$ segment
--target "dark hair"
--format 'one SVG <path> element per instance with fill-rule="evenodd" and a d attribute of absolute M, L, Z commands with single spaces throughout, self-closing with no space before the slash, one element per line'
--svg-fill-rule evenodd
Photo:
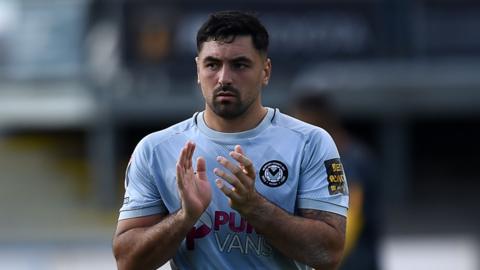
<path fill-rule="evenodd" d="M 291 110 L 310 114 L 317 117 L 317 122 L 311 124 L 330 129 L 337 127 L 341 124 L 341 119 L 337 107 L 336 101 L 330 92 L 326 92 L 320 93 L 313 91 L 308 91 L 293 98 L 291 105 Z"/>
<path fill-rule="evenodd" d="M 307 93 L 300 94 L 293 98 L 293 102 L 292 102 L 294 106 L 306 111 L 319 112 L 323 113 L 326 112 L 331 112 L 335 111 L 333 104 L 333 99 L 330 93 L 317 93 L 313 91 L 308 92 L 304 91 Z"/>
<path fill-rule="evenodd" d="M 197 33 L 197 52 L 199 52 L 204 42 L 212 40 L 230 43 L 234 41 L 237 36 L 251 36 L 255 48 L 260 52 L 266 54 L 268 50 L 269 40 L 269 36 L 267 30 L 253 13 L 238 11 L 222 11 L 210 14 L 207 20 L 200 28 Z"/>

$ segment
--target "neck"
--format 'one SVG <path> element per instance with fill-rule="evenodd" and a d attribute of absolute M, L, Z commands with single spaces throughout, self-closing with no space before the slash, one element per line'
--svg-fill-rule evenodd
<path fill-rule="evenodd" d="M 247 111 L 238 117 L 231 119 L 226 119 L 221 117 L 216 114 L 207 106 L 206 107 L 204 115 L 204 120 L 207 126 L 212 129 L 221 132 L 229 133 L 240 132 L 252 129 L 256 127 L 263 119 L 267 113 L 267 109 L 259 104 L 260 105 L 255 106 L 251 106 Z"/>

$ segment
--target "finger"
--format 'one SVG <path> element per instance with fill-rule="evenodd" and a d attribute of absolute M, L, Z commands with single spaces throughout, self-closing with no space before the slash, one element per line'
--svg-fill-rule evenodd
<path fill-rule="evenodd" d="M 222 179 L 216 179 L 216 186 L 228 197 L 232 200 L 236 200 L 237 201 L 240 199 L 238 194 L 231 188 L 228 188 L 224 183 Z"/>
<path fill-rule="evenodd" d="M 192 160 L 193 154 L 195 150 L 196 145 L 191 141 L 190 140 L 188 144 L 188 148 L 189 152 L 188 150 L 187 163 L 187 168 L 192 168 Z"/>
<path fill-rule="evenodd" d="M 183 190 L 184 185 L 183 180 L 183 169 L 179 163 L 177 163 L 176 166 L 176 172 L 177 180 L 177 184 L 180 190 Z"/>
<path fill-rule="evenodd" d="M 180 154 L 179 161 L 177 162 L 181 165 L 182 169 L 184 168 L 186 164 L 186 160 L 187 150 L 186 146 L 184 146 L 181 151 Z"/>
<path fill-rule="evenodd" d="M 242 184 L 248 183 L 245 173 L 244 174 L 243 169 L 238 166 L 237 166 L 232 163 L 227 159 L 225 157 L 219 156 L 218 158 L 217 156 L 217 161 L 227 169 L 240 180 Z"/>
<path fill-rule="evenodd" d="M 255 176 L 255 169 L 253 164 L 252 161 L 243 154 L 243 151 L 237 151 L 237 147 L 241 150 L 240 146 L 238 145 L 237 145 L 235 151 L 230 152 L 230 156 L 240 163 L 242 165 L 246 172 L 245 172 L 249 177 L 254 178 Z"/>
<path fill-rule="evenodd" d="M 235 148 L 235 152 L 237 152 L 242 155 L 245 155 L 243 150 L 240 145 L 236 145 Z"/>
<path fill-rule="evenodd" d="M 197 174 L 200 179 L 205 180 L 207 179 L 206 170 L 206 162 L 204 158 L 202 157 L 198 157 L 197 160 L 197 169 L 196 167 Z"/>
<path fill-rule="evenodd" d="M 188 160 L 190 149 L 190 143 L 188 140 L 184 146 L 185 152 L 183 160 L 184 164 L 184 168 L 187 169 L 188 169 Z"/>
<path fill-rule="evenodd" d="M 224 171 L 217 168 L 215 168 L 214 171 L 215 174 L 220 177 L 224 180 L 231 184 L 237 191 L 237 192 L 242 193 L 245 191 L 245 187 L 243 185 L 237 178 L 226 173 Z"/>
<path fill-rule="evenodd" d="M 230 152 L 230 156 L 237 161 L 246 168 L 251 167 L 253 167 L 253 164 L 250 159 L 249 159 L 244 155 L 237 152 L 232 152 L 234 151 Z"/>

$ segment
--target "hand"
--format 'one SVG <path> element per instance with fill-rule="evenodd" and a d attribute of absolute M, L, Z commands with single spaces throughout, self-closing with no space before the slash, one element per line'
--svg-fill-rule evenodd
<path fill-rule="evenodd" d="M 230 152 L 230 156 L 238 162 L 238 165 L 234 165 L 224 157 L 217 157 L 217 161 L 233 174 L 228 174 L 222 170 L 217 168 L 214 169 L 214 173 L 222 179 L 216 179 L 216 186 L 229 198 L 230 206 L 244 216 L 246 216 L 254 209 L 261 197 L 255 190 L 255 178 L 256 176 L 255 169 L 252 162 L 246 157 L 241 147 L 237 145 L 234 151 Z M 231 184 L 233 188 L 228 188 L 223 181 L 224 180 Z"/>
<path fill-rule="evenodd" d="M 211 200 L 211 187 L 206 174 L 206 163 L 204 157 L 197 157 L 197 169 L 195 173 L 192 167 L 192 158 L 195 148 L 195 144 L 189 140 L 183 148 L 176 166 L 176 171 L 177 183 L 182 206 L 181 212 L 188 218 L 196 221 L 207 208 Z"/>

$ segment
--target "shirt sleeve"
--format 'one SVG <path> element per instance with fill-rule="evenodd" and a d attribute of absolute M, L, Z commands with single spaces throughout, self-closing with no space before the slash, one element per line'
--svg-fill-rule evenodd
<path fill-rule="evenodd" d="M 313 209 L 331 212 L 346 216 L 348 208 L 348 188 L 345 175 L 338 151 L 332 138 L 324 129 L 318 129 L 308 137 L 303 153 L 297 200 L 297 208 Z"/>
<path fill-rule="evenodd" d="M 128 164 L 125 176 L 125 193 L 123 205 L 120 210 L 119 220 L 144 216 L 166 213 L 168 212 L 163 202 L 159 192 L 155 184 L 154 178 L 150 172 L 150 163 L 152 152 L 145 139 L 144 138 L 137 146 Z"/>

